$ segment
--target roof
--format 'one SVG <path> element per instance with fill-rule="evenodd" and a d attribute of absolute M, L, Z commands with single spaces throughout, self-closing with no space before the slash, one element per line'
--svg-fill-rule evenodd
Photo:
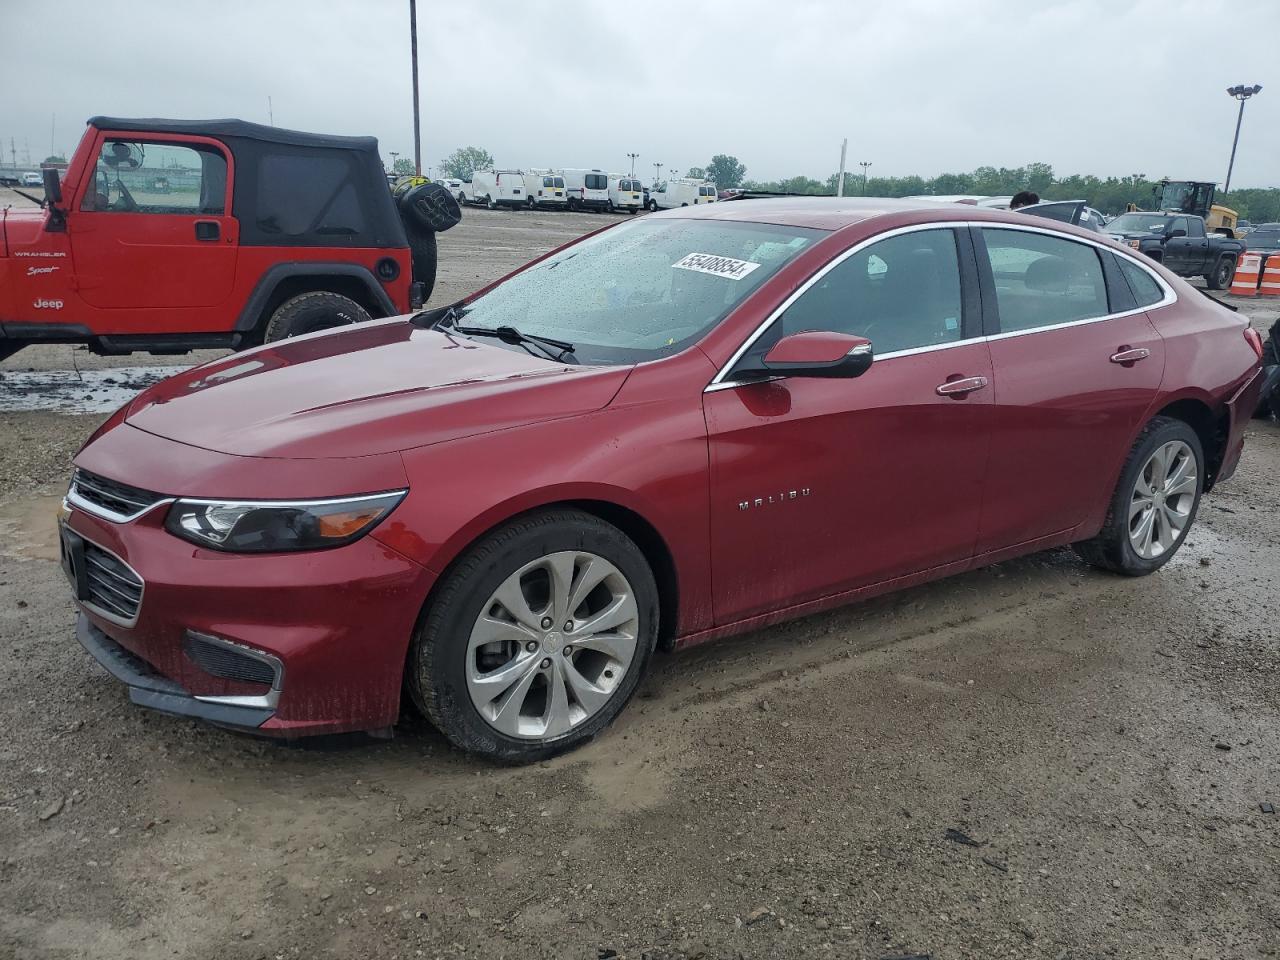
<path fill-rule="evenodd" d="M 882 216 L 917 213 L 920 220 L 983 220 L 1026 223 L 1026 215 L 992 208 L 977 207 L 971 204 L 941 203 L 932 198 L 909 199 L 813 196 L 782 197 L 734 200 L 661 211 L 650 216 L 767 223 L 780 225 L 833 230 Z"/>
<path fill-rule="evenodd" d="M 373 137 L 354 137 L 309 133 L 252 123 L 236 119 L 186 120 L 151 118 L 123 118 L 96 116 L 88 119 L 88 125 L 104 130 L 145 133 L 175 134 L 249 139 L 298 146 L 322 147 L 377 152 L 377 140 Z"/>

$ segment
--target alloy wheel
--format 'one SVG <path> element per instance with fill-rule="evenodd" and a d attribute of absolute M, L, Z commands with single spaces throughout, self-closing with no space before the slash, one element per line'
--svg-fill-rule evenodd
<path fill-rule="evenodd" d="M 511 738 L 548 741 L 565 735 L 597 713 L 613 697 L 635 658 L 640 617 L 633 587 L 615 565 L 599 555 L 584 551 L 559 551 L 529 562 L 507 577 L 486 602 L 471 630 L 465 660 L 466 682 L 473 705 L 491 727 Z"/>
<path fill-rule="evenodd" d="M 1129 537 L 1131 546 L 1140 557 L 1150 560 L 1160 557 L 1176 545 L 1190 521 L 1198 490 L 1198 477 L 1196 457 L 1188 444 L 1181 440 L 1172 440 L 1157 447 L 1137 475 L 1129 507 Z"/>

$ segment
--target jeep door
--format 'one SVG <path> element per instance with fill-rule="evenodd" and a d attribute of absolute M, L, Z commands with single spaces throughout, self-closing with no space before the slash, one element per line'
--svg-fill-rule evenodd
<path fill-rule="evenodd" d="M 877 355 L 870 369 L 857 379 L 778 378 L 762 382 L 736 383 L 731 365 L 703 394 L 711 454 L 711 523 L 714 614 L 720 624 L 949 564 L 963 565 L 972 555 L 977 535 L 990 436 L 994 383 L 988 345 L 981 339 L 976 270 L 967 230 L 932 224 L 906 229 L 845 252 L 794 293 L 735 364 L 767 351 L 781 336 L 808 330 L 828 330 L 868 337 Z"/>
<path fill-rule="evenodd" d="M 150 308 L 190 308 L 218 306 L 230 297 L 235 275 L 239 224 L 230 214 L 233 170 L 228 151 L 216 141 L 197 137 L 173 136 L 152 140 L 129 134 L 100 133 L 95 150 L 97 160 L 80 183 L 68 211 L 68 227 L 80 294 L 89 305 L 105 310 L 133 311 Z M 180 314 L 172 316 L 172 332 L 189 330 Z M 118 329 L 128 331 L 129 314 L 121 314 L 126 326 Z"/>

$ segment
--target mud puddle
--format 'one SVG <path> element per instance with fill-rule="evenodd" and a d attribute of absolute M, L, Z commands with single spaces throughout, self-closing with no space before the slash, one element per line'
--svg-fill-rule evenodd
<path fill-rule="evenodd" d="M 0 412 L 45 411 L 69 414 L 110 413 L 144 389 L 163 379 L 191 369 L 186 365 L 176 366 L 143 366 L 81 371 L 51 370 L 0 372 Z"/>

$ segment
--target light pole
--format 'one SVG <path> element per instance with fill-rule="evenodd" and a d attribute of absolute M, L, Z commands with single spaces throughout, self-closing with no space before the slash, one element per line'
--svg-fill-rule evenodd
<path fill-rule="evenodd" d="M 872 162 L 860 162 L 859 165 L 863 168 L 862 185 L 862 195 L 865 196 L 867 191 L 868 169 L 872 164 Z"/>
<path fill-rule="evenodd" d="M 659 162 L 654 162 L 655 172 L 655 176 L 654 181 L 655 185 L 659 182 L 661 169 L 665 165 Z"/>
<path fill-rule="evenodd" d="M 419 98 L 417 37 L 416 22 L 416 0 L 409 0 L 410 12 L 411 51 L 412 70 L 414 143 L 415 174 L 420 177 L 422 173 L 421 156 L 420 119 Z"/>
<path fill-rule="evenodd" d="M 396 171 L 395 166 L 396 160 L 398 159 L 399 153 L 395 151 L 389 151 L 390 154 L 393 160 L 393 165 L 391 171 L 394 175 Z"/>
<path fill-rule="evenodd" d="M 640 156 L 638 153 L 630 152 L 626 154 L 631 160 L 630 176 L 634 178 L 635 160 Z"/>
<path fill-rule="evenodd" d="M 1227 93 L 1240 102 L 1239 110 L 1229 165 L 1223 192 L 1225 194 L 1229 193 L 1230 184 L 1243 113 L 1245 101 L 1260 92 L 1262 87 L 1256 84 L 1251 86 L 1239 85 L 1228 88 Z"/>

